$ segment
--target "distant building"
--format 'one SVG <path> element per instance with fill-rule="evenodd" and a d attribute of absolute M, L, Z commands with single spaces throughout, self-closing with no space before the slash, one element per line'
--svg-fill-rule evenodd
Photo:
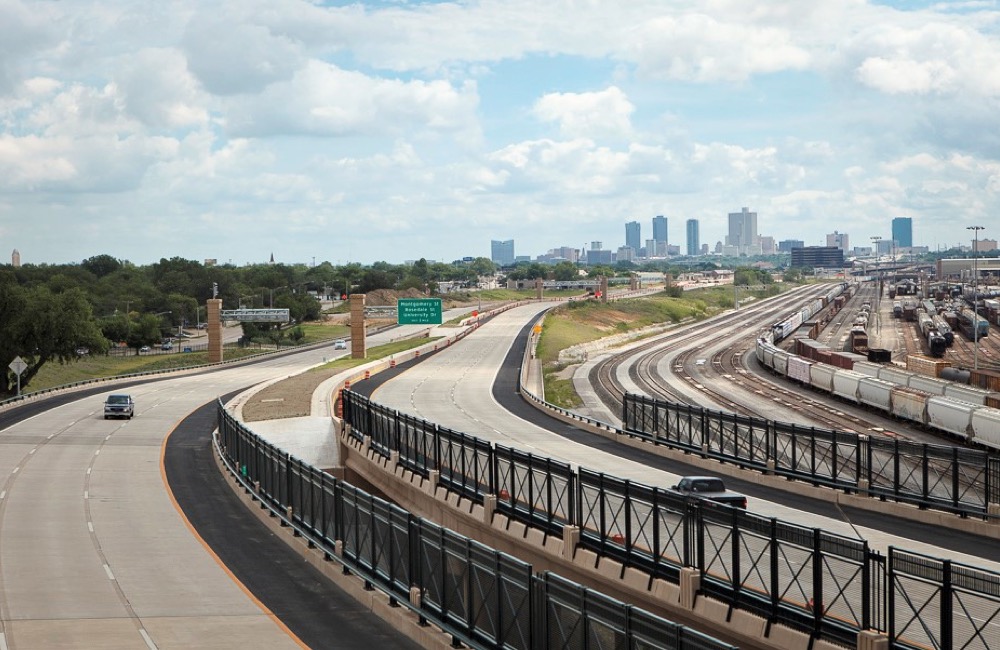
<path fill-rule="evenodd" d="M 618 249 L 616 257 L 616 261 L 627 261 L 634 262 L 638 257 L 637 250 L 629 246 L 623 246 Z"/>
<path fill-rule="evenodd" d="M 778 243 L 778 252 L 786 252 L 790 253 L 794 248 L 804 248 L 804 240 L 783 240 Z"/>
<path fill-rule="evenodd" d="M 838 231 L 834 231 L 834 233 L 826 235 L 826 243 L 827 247 L 836 247 L 846 252 L 849 248 L 849 235 L 845 233 L 839 233 Z"/>
<path fill-rule="evenodd" d="M 776 250 L 774 237 L 769 236 L 759 236 L 761 254 L 766 255 L 773 255 Z"/>
<path fill-rule="evenodd" d="M 838 247 L 832 246 L 824 247 L 800 247 L 791 249 L 791 259 L 790 266 L 798 268 L 839 268 L 844 266 L 844 251 Z"/>
<path fill-rule="evenodd" d="M 877 240 L 876 245 L 876 254 L 881 255 L 888 255 L 892 253 L 896 243 L 894 240 L 887 240 L 883 239 L 881 240 Z"/>
<path fill-rule="evenodd" d="M 997 250 L 998 246 L 997 240 L 984 239 L 980 239 L 977 241 L 973 240 L 973 245 L 972 247 L 975 252 L 987 252 Z"/>
<path fill-rule="evenodd" d="M 204 266 L 209 267 L 213 267 L 217 265 L 217 258 L 206 258 L 204 261 Z"/>
<path fill-rule="evenodd" d="M 502 266 L 510 266 L 515 263 L 514 240 L 491 240 L 491 260 L 496 264 Z"/>
<path fill-rule="evenodd" d="M 592 241 L 590 246 L 591 250 L 603 250 L 603 243 L 600 241 Z"/>
<path fill-rule="evenodd" d="M 707 256 L 709 253 L 709 247 L 707 243 L 703 243 L 701 247 L 701 254 Z"/>
<path fill-rule="evenodd" d="M 686 245 L 687 255 L 692 256 L 698 255 L 700 247 L 699 238 L 699 221 L 696 219 L 688 219 L 686 223 Z"/>
<path fill-rule="evenodd" d="M 578 249 L 570 247 L 560 247 L 549 251 L 550 256 L 555 259 L 564 260 L 576 263 L 580 260 L 580 252 Z"/>
<path fill-rule="evenodd" d="M 14 268 L 19 268 L 21 265 L 21 258 L 18 249 L 14 249 L 12 253 L 12 258 L 11 256 L 12 261 L 11 263 Z"/>
<path fill-rule="evenodd" d="M 892 239 L 897 242 L 897 246 L 904 248 L 910 248 L 913 246 L 912 231 L 912 219 L 907 217 L 897 217 L 892 220 L 891 228 L 892 230 Z"/>
<path fill-rule="evenodd" d="M 659 214 L 652 219 L 653 240 L 658 243 L 663 243 L 664 245 L 668 243 L 668 221 L 666 217 Z"/>
<path fill-rule="evenodd" d="M 646 239 L 644 250 L 641 252 L 640 257 L 652 258 L 657 256 L 657 252 L 656 241 L 653 239 Z"/>
<path fill-rule="evenodd" d="M 625 246 L 632 249 L 636 256 L 641 247 L 641 227 L 639 222 L 635 221 L 625 223 Z"/>
<path fill-rule="evenodd" d="M 740 213 L 728 213 L 729 231 L 725 242 L 726 246 L 732 246 L 739 250 L 739 255 L 749 255 L 759 253 L 759 243 L 757 227 L 757 213 L 749 211 L 748 207 L 743 207 Z"/>
<path fill-rule="evenodd" d="M 614 263 L 613 252 L 609 250 L 598 249 L 592 248 L 586 253 L 586 263 L 591 266 L 596 265 L 609 265 Z"/>
<path fill-rule="evenodd" d="M 680 255 L 680 246 L 676 245 L 666 244 L 666 250 L 664 256 L 676 256 Z"/>

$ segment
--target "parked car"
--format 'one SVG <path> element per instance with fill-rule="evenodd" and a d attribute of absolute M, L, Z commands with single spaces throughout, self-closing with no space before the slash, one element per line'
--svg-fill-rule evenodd
<path fill-rule="evenodd" d="M 161 344 L 161 350 L 168 351 L 173 349 L 173 345 L 171 341 L 167 341 Z"/>
<path fill-rule="evenodd" d="M 130 420 L 134 414 L 134 401 L 130 394 L 112 394 L 107 397 L 104 406 L 104 419 L 115 418 L 125 418 Z"/>
<path fill-rule="evenodd" d="M 691 476 L 682 478 L 679 483 L 669 488 L 688 497 L 694 498 L 705 499 L 731 506 L 745 509 L 747 505 L 747 497 L 740 493 L 727 490 L 722 478 L 707 476 Z"/>

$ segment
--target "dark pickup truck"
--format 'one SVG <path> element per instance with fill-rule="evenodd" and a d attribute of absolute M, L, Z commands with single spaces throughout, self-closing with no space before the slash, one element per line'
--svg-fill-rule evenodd
<path fill-rule="evenodd" d="M 747 499 L 745 495 L 727 490 L 722 479 L 716 477 L 702 476 L 683 477 L 678 484 L 670 488 L 688 497 L 705 499 L 731 506 L 745 509 L 747 505 Z"/>

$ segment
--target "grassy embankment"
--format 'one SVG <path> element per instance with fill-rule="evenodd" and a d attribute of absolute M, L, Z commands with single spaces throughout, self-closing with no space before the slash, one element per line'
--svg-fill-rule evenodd
<path fill-rule="evenodd" d="M 570 410 L 583 404 L 574 388 L 571 377 L 566 376 L 566 366 L 558 361 L 559 352 L 572 346 L 664 323 L 679 323 L 684 319 L 702 320 L 734 306 L 733 287 L 713 287 L 683 293 L 681 298 L 672 298 L 661 292 L 649 297 L 618 301 L 606 304 L 590 301 L 568 303 L 549 312 L 545 319 L 538 347 L 538 356 L 542 364 L 546 401 Z M 789 288 L 789 285 L 777 285 L 764 291 L 739 294 L 740 301 L 771 296 Z"/>
<path fill-rule="evenodd" d="M 89 355 L 67 363 L 51 362 L 44 365 L 28 386 L 23 387 L 24 392 L 37 391 L 92 379 L 209 364 L 207 351 L 160 353 L 155 352 L 147 354 L 126 356 L 108 355 Z M 301 326 L 306 335 L 300 345 L 349 337 L 349 326 L 338 324 L 305 323 Z M 232 348 L 226 347 L 223 356 L 227 361 L 262 353 L 258 348 Z M 208 339 L 200 337 L 190 341 L 195 345 L 204 345 Z"/>

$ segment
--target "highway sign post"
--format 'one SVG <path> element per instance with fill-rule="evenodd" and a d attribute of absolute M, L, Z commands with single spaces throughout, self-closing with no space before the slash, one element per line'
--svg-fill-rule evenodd
<path fill-rule="evenodd" d="M 442 300 L 437 298 L 430 299 L 397 299 L 398 325 L 423 324 L 442 324 Z"/>
<path fill-rule="evenodd" d="M 27 367 L 26 363 L 20 356 L 16 356 L 14 360 L 9 364 L 9 368 L 16 374 L 17 380 L 17 396 L 20 396 L 20 391 L 21 387 L 20 380 L 20 376 Z"/>

